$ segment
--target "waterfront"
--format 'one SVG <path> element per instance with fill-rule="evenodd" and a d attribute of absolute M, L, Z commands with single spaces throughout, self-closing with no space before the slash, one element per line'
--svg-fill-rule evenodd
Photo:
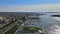
<path fill-rule="evenodd" d="M 25 24 L 24 26 L 35 26 L 33 27 L 37 26 L 35 27 L 40 27 L 44 29 L 44 33 L 47 34 L 56 34 L 58 32 L 57 30 L 56 33 L 53 33 L 55 30 L 51 32 L 50 33 L 51 29 L 49 29 L 53 27 L 57 25 L 60 26 L 60 21 L 51 16 L 51 14 L 46 14 L 48 15 L 43 15 L 41 16 L 40 14 L 40 18 L 41 22 L 31 22 L 33 23 L 30 22 Z M 53 29 L 52 28 L 52 30 L 53 30 Z M 19 33 L 18 32 L 18 34 L 19 34 Z M 51 27 L 51 26 L 52 26 L 52 27 Z M 59 31 L 59 32 L 60 32 L 60 31 Z"/>

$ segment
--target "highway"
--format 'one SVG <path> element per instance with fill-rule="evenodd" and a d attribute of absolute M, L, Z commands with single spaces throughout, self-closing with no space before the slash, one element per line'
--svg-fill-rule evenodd
<path fill-rule="evenodd" d="M 13 27 L 18 24 L 18 21 L 15 22 L 6 27 L 1 30 L 0 29 L 0 34 L 3 34 L 9 30 Z"/>

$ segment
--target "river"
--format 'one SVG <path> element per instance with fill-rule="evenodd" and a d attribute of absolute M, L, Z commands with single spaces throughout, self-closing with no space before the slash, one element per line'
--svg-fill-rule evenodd
<path fill-rule="evenodd" d="M 58 17 L 51 17 L 51 13 L 50 15 L 48 14 L 46 15 L 40 16 L 40 17 L 42 21 L 40 24 L 41 26 L 39 27 L 43 27 L 45 32 L 45 34 L 60 34 L 60 18 Z"/>
<path fill-rule="evenodd" d="M 40 15 L 39 17 L 41 21 L 42 22 L 36 22 L 38 23 L 34 22 L 30 23 L 32 22 L 30 22 L 25 25 L 26 26 L 31 26 L 42 27 L 44 29 L 44 33 L 47 34 L 60 34 L 60 18 L 56 17 L 52 17 L 51 15 L 53 14 L 48 13 L 50 14 L 42 15 L 43 16 Z"/>

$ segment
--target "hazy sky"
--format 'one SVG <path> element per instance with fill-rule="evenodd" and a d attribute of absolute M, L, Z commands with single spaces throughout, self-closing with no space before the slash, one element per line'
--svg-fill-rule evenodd
<path fill-rule="evenodd" d="M 31 12 L 29 11 L 33 12 L 31 11 L 36 12 L 57 12 L 55 11 L 60 12 L 60 0 L 0 0 L 0 12 Z"/>

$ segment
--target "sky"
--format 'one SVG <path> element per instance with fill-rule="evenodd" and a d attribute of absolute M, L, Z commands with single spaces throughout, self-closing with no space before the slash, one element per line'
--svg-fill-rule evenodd
<path fill-rule="evenodd" d="M 60 4 L 60 0 L 0 0 L 0 12 L 60 12 L 60 6 L 59 8 Z"/>

